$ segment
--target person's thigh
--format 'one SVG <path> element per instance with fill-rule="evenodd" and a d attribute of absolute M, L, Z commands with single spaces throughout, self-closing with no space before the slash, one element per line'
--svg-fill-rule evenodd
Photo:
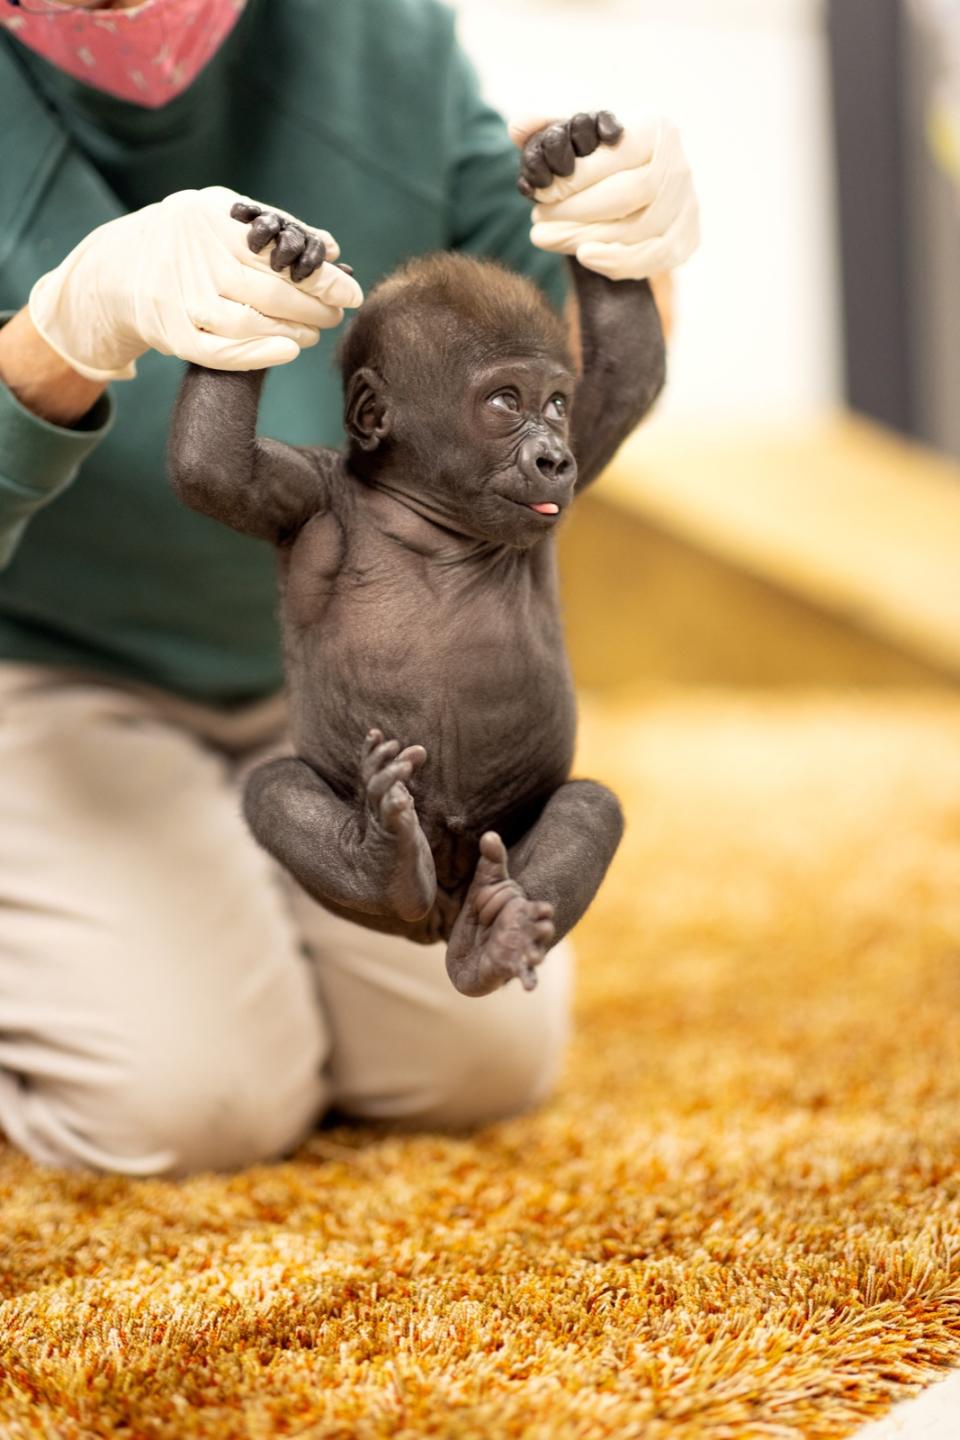
<path fill-rule="evenodd" d="M 0 666 L 0 1128 L 12 1143 L 40 1162 L 140 1174 L 181 1174 L 204 1168 L 231 1168 L 284 1154 L 306 1134 L 325 1106 L 328 1038 L 301 943 L 271 863 L 247 834 L 228 764 L 187 730 L 160 719 L 145 699 L 106 685 L 70 682 L 46 672 Z"/>
<path fill-rule="evenodd" d="M 533 1107 L 548 1098 L 561 1071 L 569 1036 L 574 952 L 567 940 L 553 948 L 539 968 L 537 989 L 527 993 L 516 981 L 483 998 L 467 998 L 454 989 L 445 969 L 445 945 L 421 945 L 366 929 L 328 913 L 298 890 L 294 898 L 294 912 L 314 963 L 317 987 L 331 1036 L 330 1104 L 349 1117 L 399 1123 L 405 1128 L 460 1128 L 502 1119 Z"/>

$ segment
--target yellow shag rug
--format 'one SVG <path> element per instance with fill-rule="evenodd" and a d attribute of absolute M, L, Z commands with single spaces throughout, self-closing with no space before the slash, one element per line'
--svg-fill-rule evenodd
<path fill-rule="evenodd" d="M 0 1433 L 4 1438 L 124 1436 L 139 1440 L 290 1436 L 344 1440 L 424 1436 L 538 1440 L 739 1440 L 743 1437 L 840 1437 L 960 1359 L 960 703 L 945 697 L 716 696 L 654 698 L 586 713 L 580 769 L 614 782 L 627 802 L 630 830 L 603 894 L 579 934 L 578 1032 L 562 1090 L 547 1109 L 468 1137 L 388 1136 L 352 1127 L 319 1133 L 293 1161 L 236 1175 L 163 1183 L 61 1174 L 0 1151 Z"/>

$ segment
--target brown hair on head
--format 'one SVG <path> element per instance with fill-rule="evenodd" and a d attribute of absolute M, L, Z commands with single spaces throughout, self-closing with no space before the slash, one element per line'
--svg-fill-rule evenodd
<path fill-rule="evenodd" d="M 402 376 L 419 377 L 457 360 L 478 361 L 494 353 L 550 353 L 571 366 L 565 323 L 532 281 L 494 261 L 452 252 L 440 252 L 411 260 L 375 286 L 346 330 L 337 352 L 345 388 L 354 372 L 365 365 L 374 368 L 388 383 Z"/>

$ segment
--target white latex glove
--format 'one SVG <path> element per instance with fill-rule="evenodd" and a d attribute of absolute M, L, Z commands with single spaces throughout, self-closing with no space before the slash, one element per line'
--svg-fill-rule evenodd
<path fill-rule="evenodd" d="M 644 279 L 675 268 L 689 258 L 699 245 L 699 209 L 691 173 L 676 126 L 664 118 L 626 122 L 620 140 L 614 145 L 601 144 L 592 154 L 579 157 L 572 174 L 536 191 L 531 238 L 539 248 L 575 256 L 581 264 L 612 279 Z M 510 123 L 511 137 L 520 148 L 532 134 L 552 123 L 553 117 L 523 117 Z"/>
<path fill-rule="evenodd" d="M 222 186 L 186 190 L 94 229 L 55 269 L 38 279 L 28 299 L 32 322 L 49 345 L 79 373 L 96 382 L 134 378 L 137 358 L 149 348 L 215 369 L 249 370 L 287 363 L 318 341 L 320 330 L 340 324 L 344 307 L 357 307 L 364 298 L 357 282 L 333 263 L 323 262 L 313 275 L 298 283 L 270 268 L 270 246 L 257 255 L 247 245 L 248 225 L 230 217 L 231 205 L 244 198 Z M 332 235 L 294 222 L 307 234 L 321 237 L 331 262 L 341 253 Z"/>

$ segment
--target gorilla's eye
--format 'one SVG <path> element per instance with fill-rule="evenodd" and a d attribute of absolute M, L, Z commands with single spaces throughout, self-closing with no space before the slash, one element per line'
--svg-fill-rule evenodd
<path fill-rule="evenodd" d="M 521 407 L 519 396 L 515 390 L 503 390 L 497 392 L 488 398 L 488 404 L 497 409 L 514 414 L 519 413 Z"/>
<path fill-rule="evenodd" d="M 547 408 L 553 411 L 554 415 L 560 418 L 564 418 L 567 413 L 567 401 L 564 395 L 558 393 L 549 398 Z"/>

